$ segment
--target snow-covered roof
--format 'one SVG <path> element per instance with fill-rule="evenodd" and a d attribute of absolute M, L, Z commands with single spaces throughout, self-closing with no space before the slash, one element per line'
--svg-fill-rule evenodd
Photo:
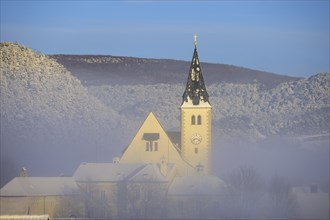
<path fill-rule="evenodd" d="M 175 177 L 169 189 L 168 194 L 169 195 L 173 196 L 180 195 L 219 195 L 224 194 L 225 187 L 226 187 L 224 182 L 219 178 L 215 176 L 205 175 L 192 175 L 194 176 Z"/>
<path fill-rule="evenodd" d="M 165 177 L 160 171 L 160 165 L 158 164 L 148 164 L 142 169 L 129 179 L 130 182 L 168 182 L 169 178 L 171 178 L 172 177 L 175 170 L 175 165 L 173 164 L 167 164 L 167 174 Z"/>
<path fill-rule="evenodd" d="M 168 175 L 164 176 L 160 171 L 160 164 L 129 163 L 82 163 L 74 174 L 74 178 L 75 178 L 77 182 L 118 182 L 122 181 L 141 182 L 164 182 L 168 181 L 169 177 L 173 176 L 175 169 L 175 164 L 167 164 L 167 171 Z"/>
<path fill-rule="evenodd" d="M 78 168 L 74 174 L 75 180 L 79 182 L 117 182 L 122 181 L 129 178 L 142 169 L 146 166 L 146 164 L 126 163 L 128 164 L 120 163 L 82 163 Z"/>
<path fill-rule="evenodd" d="M 78 187 L 76 183 L 72 177 L 16 177 L 3 187 L 0 191 L 0 196 L 34 196 L 55 195 L 67 195 L 78 194 Z"/>

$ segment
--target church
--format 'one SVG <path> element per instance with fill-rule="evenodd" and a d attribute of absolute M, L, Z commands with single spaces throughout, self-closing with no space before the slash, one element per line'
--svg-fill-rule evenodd
<path fill-rule="evenodd" d="M 211 112 L 212 108 L 209 102 L 209 96 L 206 89 L 197 50 L 197 43 L 195 39 L 194 45 L 195 47 L 188 75 L 186 87 L 182 97 L 181 112 L 181 131 L 178 135 L 172 132 L 166 132 L 153 113 L 151 112 L 146 119 L 127 148 L 124 151 L 118 163 L 153 163 L 164 164 L 172 163 L 176 165 L 178 170 L 178 175 L 183 176 L 191 175 L 197 172 L 202 172 L 206 174 L 211 174 L 211 124 Z M 175 135 L 180 137 L 179 142 L 176 138 Z"/>
<path fill-rule="evenodd" d="M 212 146 L 211 142 L 212 110 L 203 77 L 197 50 L 196 34 L 195 33 L 194 50 L 181 105 L 181 132 L 167 132 L 151 111 L 127 147 L 123 151 L 121 157 L 114 158 L 112 163 L 82 163 L 71 177 L 56 177 L 56 181 L 48 177 L 30 177 L 25 174 L 15 178 L 0 190 L 1 214 L 33 214 L 38 215 L 47 214 L 51 217 L 74 217 L 115 219 L 130 218 L 196 218 L 200 217 L 217 218 L 223 207 L 223 202 L 226 195 L 226 185 L 221 179 L 212 175 L 211 158 Z M 41 187 L 41 185 L 48 185 L 48 187 Z"/>

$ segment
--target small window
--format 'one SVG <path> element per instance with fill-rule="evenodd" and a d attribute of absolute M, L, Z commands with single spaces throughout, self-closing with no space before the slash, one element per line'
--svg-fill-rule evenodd
<path fill-rule="evenodd" d="M 197 124 L 200 125 L 202 124 L 202 120 L 201 115 L 198 115 L 197 120 Z"/>
<path fill-rule="evenodd" d="M 195 154 L 199 153 L 198 152 L 198 148 L 195 148 Z"/>
<path fill-rule="evenodd" d="M 146 151 L 150 151 L 150 143 L 148 142 L 146 142 Z"/>
<path fill-rule="evenodd" d="M 194 125 L 195 125 L 196 121 L 195 115 L 193 115 L 191 119 L 191 124 Z"/>
<path fill-rule="evenodd" d="M 102 190 L 101 193 L 101 200 L 104 201 L 106 197 L 105 196 L 105 191 Z"/>
<path fill-rule="evenodd" d="M 156 141 L 154 144 L 154 151 L 158 151 L 158 143 Z"/>

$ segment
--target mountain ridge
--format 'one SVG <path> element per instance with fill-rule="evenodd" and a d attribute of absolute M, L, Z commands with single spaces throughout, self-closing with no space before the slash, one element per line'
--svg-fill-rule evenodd
<path fill-rule="evenodd" d="M 85 85 L 113 85 L 117 84 L 121 85 L 126 84 L 144 84 L 167 83 L 185 82 L 190 65 L 190 61 L 177 60 L 171 59 L 161 59 L 129 57 L 122 56 L 102 55 L 65 55 L 48 55 L 64 66 Z M 201 62 L 203 72 L 208 74 L 203 75 L 207 85 L 218 82 L 237 83 L 252 83 L 256 80 L 268 88 L 272 88 L 283 82 L 300 80 L 300 77 L 287 76 L 248 68 L 225 64 Z"/>

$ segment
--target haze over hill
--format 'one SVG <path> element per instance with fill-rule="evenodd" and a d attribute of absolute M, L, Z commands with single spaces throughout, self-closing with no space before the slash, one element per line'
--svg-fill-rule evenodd
<path fill-rule="evenodd" d="M 52 57 L 64 66 L 85 85 L 116 85 L 114 84 L 127 85 L 165 83 L 171 84 L 186 81 L 186 74 L 189 69 L 190 61 L 184 61 L 165 59 L 150 59 L 129 57 L 90 55 L 52 55 Z M 298 80 L 300 78 L 287 76 L 229 65 L 224 64 L 202 63 L 202 68 L 205 73 L 205 81 L 207 84 L 224 82 L 231 83 L 252 83 L 256 81 L 270 88 L 274 87 L 283 82 Z"/>
<path fill-rule="evenodd" d="M 218 134 L 227 135 L 233 137 L 242 136 L 253 139 L 275 135 L 293 135 L 297 136 L 309 134 L 321 134 L 328 133 L 328 120 L 323 120 L 330 117 L 327 115 L 328 99 L 329 74 L 319 74 L 306 80 L 302 79 L 222 64 L 201 63 L 213 107 L 213 121 L 215 128 L 220 130 Z M 99 99 L 108 106 L 114 109 L 125 118 L 129 118 L 130 127 L 137 128 L 149 111 L 154 111 L 165 125 L 169 129 L 179 130 L 180 113 L 177 108 L 180 104 L 190 63 L 185 61 L 108 56 L 86 55 L 53 55 L 52 57 L 62 64 L 88 88 L 89 92 Z"/>
<path fill-rule="evenodd" d="M 190 62 L 167 60 L 148 60 L 136 58 L 121 58 L 109 56 L 100 57 L 82 56 L 45 56 L 21 45 L 12 43 L 0 43 L 1 71 L 1 186 L 18 173 L 20 166 L 27 166 L 32 175 L 70 175 L 80 162 L 110 162 L 113 156 L 118 156 L 127 145 L 149 112 L 153 110 L 166 130 L 179 130 L 180 106 Z M 260 149 L 271 146 L 280 151 L 277 157 L 283 160 L 283 155 L 296 156 L 296 148 L 291 148 L 288 154 L 290 142 L 270 142 L 275 137 L 294 139 L 294 146 L 306 146 L 313 151 L 304 151 L 296 167 L 292 172 L 300 171 L 305 166 L 312 171 L 308 175 L 303 171 L 299 177 L 315 180 L 325 185 L 328 184 L 327 175 L 328 169 L 323 165 L 328 163 L 329 123 L 329 103 L 330 73 L 321 73 L 306 79 L 299 79 L 219 64 L 202 64 L 204 78 L 208 84 L 207 89 L 213 109 L 213 126 L 212 130 L 214 166 L 222 168 L 214 173 L 222 174 L 245 161 L 255 163 L 261 168 L 266 167 L 259 160 L 265 157 L 256 154 L 255 147 L 260 145 Z M 253 147 L 236 152 L 231 156 L 232 151 L 241 143 Z M 242 157 L 250 154 L 255 153 L 249 160 Z M 317 154 L 314 150 L 320 145 L 322 149 Z M 313 161 L 312 165 L 304 165 L 307 160 Z M 235 144 L 226 144 L 231 140 Z M 264 171 L 269 174 L 269 170 Z"/>

